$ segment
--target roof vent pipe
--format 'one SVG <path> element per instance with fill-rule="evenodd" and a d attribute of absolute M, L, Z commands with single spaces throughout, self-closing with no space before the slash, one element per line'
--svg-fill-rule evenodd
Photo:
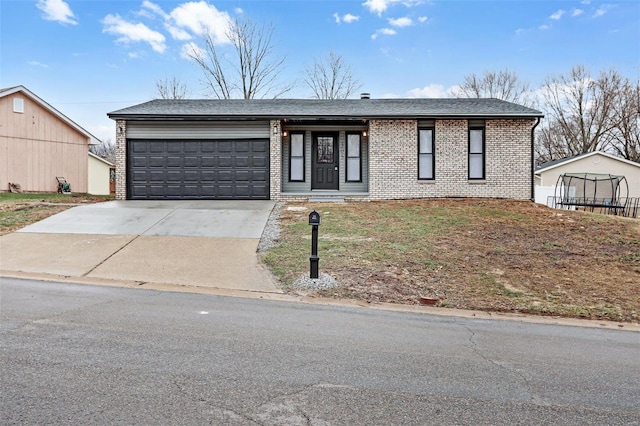
<path fill-rule="evenodd" d="M 361 93 L 360 98 L 361 99 L 370 99 L 370 93 Z"/>

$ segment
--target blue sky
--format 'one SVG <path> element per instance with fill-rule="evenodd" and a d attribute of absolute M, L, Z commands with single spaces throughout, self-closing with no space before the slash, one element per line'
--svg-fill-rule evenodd
<path fill-rule="evenodd" d="M 310 97 L 310 91 L 301 83 L 305 66 L 333 51 L 343 56 L 363 85 L 360 91 L 370 92 L 373 97 L 443 97 L 469 73 L 510 68 L 535 89 L 547 75 L 567 72 L 574 64 L 584 64 L 594 73 L 611 66 L 635 81 L 640 75 L 640 2 L 583 0 L 571 1 L 513 1 L 345 0 L 280 0 L 167 1 L 91 0 L 0 0 L 0 87 L 23 85 L 101 139 L 114 139 L 115 124 L 105 116 L 107 112 L 156 98 L 155 85 L 157 80 L 175 75 L 188 85 L 190 97 L 201 98 L 206 95 L 200 70 L 182 54 L 185 44 L 199 43 L 205 22 L 217 34 L 222 34 L 227 21 L 239 16 L 274 25 L 275 52 L 286 57 L 286 65 L 280 77 L 286 81 L 298 80 L 300 84 L 286 97 Z"/>

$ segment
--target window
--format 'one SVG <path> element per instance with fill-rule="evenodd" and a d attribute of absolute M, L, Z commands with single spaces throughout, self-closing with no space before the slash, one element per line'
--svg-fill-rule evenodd
<path fill-rule="evenodd" d="M 361 133 L 349 133 L 346 135 L 347 139 L 346 166 L 346 180 L 349 182 L 362 182 L 361 169 Z"/>
<path fill-rule="evenodd" d="M 18 113 L 24 113 L 24 99 L 20 98 L 14 98 L 13 101 L 13 112 Z"/>
<path fill-rule="evenodd" d="M 423 180 L 431 180 L 435 179 L 435 164 L 434 141 L 434 128 L 419 128 L 418 155 L 418 179 Z"/>
<path fill-rule="evenodd" d="M 296 133 L 290 133 L 290 160 L 289 181 L 305 182 L 305 178 L 304 135 L 302 132 Z"/>
<path fill-rule="evenodd" d="M 484 127 L 471 127 L 469 130 L 469 148 L 468 152 L 469 158 L 468 157 L 469 178 L 470 180 L 475 179 L 485 179 L 485 131 Z"/>

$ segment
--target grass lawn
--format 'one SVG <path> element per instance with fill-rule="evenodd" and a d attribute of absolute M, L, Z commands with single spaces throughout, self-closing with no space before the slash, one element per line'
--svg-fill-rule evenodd
<path fill-rule="evenodd" d="M 19 193 L 0 192 L 0 236 L 9 233 L 35 222 L 67 209 L 76 204 L 91 203 L 113 200 L 113 196 L 99 196 L 83 194 L 33 193 Z"/>
<path fill-rule="evenodd" d="M 528 202 L 469 199 L 441 199 L 360 203 L 290 204 L 284 207 L 280 221 L 282 232 L 279 246 L 263 254 L 262 259 L 288 290 L 298 276 L 309 273 L 309 261 L 311 228 L 308 224 L 308 214 L 314 208 L 321 212 L 322 220 L 319 230 L 320 271 L 332 275 L 341 284 L 337 289 L 318 292 L 319 296 L 417 305 L 421 296 L 439 298 L 439 306 L 457 308 L 517 312 L 547 315 L 636 322 L 640 319 L 640 221 L 580 212 L 554 210 Z"/>

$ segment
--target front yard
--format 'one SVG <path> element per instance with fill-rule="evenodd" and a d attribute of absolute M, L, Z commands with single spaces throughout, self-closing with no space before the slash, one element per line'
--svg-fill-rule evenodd
<path fill-rule="evenodd" d="M 340 285 L 336 289 L 317 292 L 319 296 L 417 305 L 421 297 L 437 298 L 439 306 L 457 308 L 530 313 L 534 314 L 636 322 L 640 319 L 640 221 L 594 214 L 554 210 L 528 202 L 469 199 L 439 199 L 342 204 L 290 204 L 284 207 L 280 220 L 282 231 L 280 244 L 263 255 L 262 260 L 282 282 L 286 290 L 295 291 L 291 285 L 300 275 L 309 273 L 309 261 L 311 228 L 308 224 L 308 213 L 315 208 L 322 214 L 319 243 L 320 270 L 336 278 Z"/>

